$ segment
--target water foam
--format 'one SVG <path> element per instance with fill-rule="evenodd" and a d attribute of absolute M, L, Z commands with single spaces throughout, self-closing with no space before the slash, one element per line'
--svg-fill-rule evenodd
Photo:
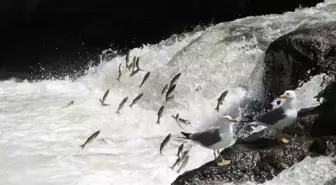
<path fill-rule="evenodd" d="M 86 75 L 74 81 L 66 80 L 46 80 L 34 83 L 25 82 L 19 83 L 8 81 L 0 82 L 0 119 L 2 123 L 0 127 L 0 164 L 3 168 L 0 173 L 0 181 L 4 184 L 112 184 L 170 184 L 179 174 L 167 168 L 175 162 L 177 149 L 181 141 L 176 138 L 181 130 L 170 116 L 177 113 L 183 118 L 190 120 L 192 124 L 185 127 L 184 131 L 189 132 L 197 131 L 214 126 L 222 115 L 227 114 L 234 116 L 239 114 L 238 108 L 244 96 L 260 96 L 260 89 L 264 51 L 272 40 L 304 24 L 323 21 L 335 20 L 335 14 L 329 4 L 323 7 L 304 9 L 279 15 L 271 15 L 245 18 L 212 26 L 204 30 L 188 33 L 180 37 L 173 37 L 156 45 L 145 45 L 141 48 L 136 48 L 131 51 L 131 57 L 140 55 L 140 66 L 147 71 L 151 71 L 150 77 L 141 90 L 138 86 L 146 72 L 141 72 L 131 78 L 123 64 L 123 75 L 120 82 L 116 81 L 119 63 L 125 63 L 125 56 L 118 56 L 95 67 L 90 68 Z M 183 172 L 197 167 L 212 159 L 212 152 L 186 141 L 185 148 L 190 150 L 190 160 Z M 164 114 L 159 125 L 155 124 L 159 107 L 164 104 L 164 97 L 160 95 L 161 89 L 178 72 L 183 73 L 177 83 L 174 100 L 165 104 Z M 305 94 L 300 101 L 300 106 L 305 107 L 317 104 L 311 98 L 322 88 L 317 85 L 321 77 L 317 76 L 296 91 Z M 79 147 L 96 129 L 101 131 L 97 139 L 81 151 Z M 219 112 L 215 112 L 216 100 L 224 90 L 230 90 Z M 159 145 L 167 134 L 172 132 L 172 138 L 163 151 L 164 156 L 159 155 Z M 115 114 L 119 103 L 126 95 L 130 98 L 120 115 Z M 111 106 L 101 107 L 99 101 L 106 89 L 111 89 L 106 101 Z M 145 96 L 131 109 L 128 105 L 141 91 Z M 307 176 L 296 172 L 290 183 L 295 184 Z M 75 104 L 67 108 L 62 108 L 72 100 Z M 316 160 L 307 160 L 307 165 L 312 165 Z M 285 177 L 292 175 L 286 172 L 281 175 Z M 273 182 L 283 182 L 278 177 Z"/>

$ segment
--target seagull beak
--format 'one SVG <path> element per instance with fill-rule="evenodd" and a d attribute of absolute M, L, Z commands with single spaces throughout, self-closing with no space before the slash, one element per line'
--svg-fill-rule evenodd
<path fill-rule="evenodd" d="M 229 119 L 230 122 L 236 122 L 234 123 L 239 122 L 235 119 Z"/>
<path fill-rule="evenodd" d="M 281 99 L 285 99 L 287 97 L 284 95 L 280 95 L 279 98 Z"/>

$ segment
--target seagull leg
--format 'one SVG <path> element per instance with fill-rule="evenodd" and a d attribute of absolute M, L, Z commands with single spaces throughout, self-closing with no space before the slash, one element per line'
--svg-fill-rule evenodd
<path fill-rule="evenodd" d="M 224 160 L 224 159 L 221 155 L 219 151 L 220 150 L 217 150 L 218 154 L 220 157 L 222 161 L 217 163 L 217 165 L 222 167 L 230 164 L 231 162 L 231 160 Z"/>
<path fill-rule="evenodd" d="M 216 157 L 215 150 L 213 150 L 214 160 L 215 161 L 216 161 Z"/>

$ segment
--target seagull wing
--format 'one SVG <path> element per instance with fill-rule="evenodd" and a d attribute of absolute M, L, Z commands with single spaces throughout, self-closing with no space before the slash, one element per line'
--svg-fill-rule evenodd
<path fill-rule="evenodd" d="M 198 132 L 191 135 L 190 134 L 190 139 L 191 139 L 201 144 L 202 145 L 206 146 L 210 146 L 217 143 L 221 141 L 220 133 L 218 128 L 210 129 L 202 132 Z"/>
<path fill-rule="evenodd" d="M 273 125 L 275 124 L 282 119 L 284 119 L 286 116 L 284 109 L 282 107 L 278 107 L 268 112 L 261 114 L 258 115 L 254 117 L 254 121 L 255 120 L 259 122 L 263 123 L 267 125 Z"/>

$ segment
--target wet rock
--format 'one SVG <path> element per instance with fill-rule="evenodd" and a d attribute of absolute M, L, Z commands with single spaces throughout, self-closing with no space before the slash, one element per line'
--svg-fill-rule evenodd
<path fill-rule="evenodd" d="M 227 159 L 231 159 L 231 164 L 226 167 L 218 167 L 214 161 L 209 162 L 196 169 L 183 173 L 171 184 L 175 185 L 222 184 L 226 182 L 232 182 L 237 183 L 251 181 L 262 183 L 271 179 L 285 169 L 290 167 L 296 163 L 302 161 L 306 156 L 335 155 L 336 149 L 336 136 L 311 137 L 311 129 L 315 123 L 315 120 L 319 114 L 318 110 L 313 108 L 300 111 L 297 123 L 287 128 L 282 132 L 277 132 L 271 129 L 265 129 L 260 132 L 251 135 L 245 138 L 237 140 L 236 144 L 226 149 L 221 152 L 222 156 Z M 282 143 L 279 139 L 285 137 L 291 141 L 287 144 Z"/>
<path fill-rule="evenodd" d="M 335 61 L 336 63 L 336 22 L 330 22 L 332 23 L 316 24 L 302 27 L 280 37 L 271 43 L 266 52 L 265 59 L 265 72 L 263 82 L 265 89 L 265 93 L 267 96 L 267 103 L 271 102 L 276 97 L 288 89 L 296 89 L 299 85 L 300 81 L 308 81 L 311 76 L 322 73 L 335 74 L 336 70 Z"/>

